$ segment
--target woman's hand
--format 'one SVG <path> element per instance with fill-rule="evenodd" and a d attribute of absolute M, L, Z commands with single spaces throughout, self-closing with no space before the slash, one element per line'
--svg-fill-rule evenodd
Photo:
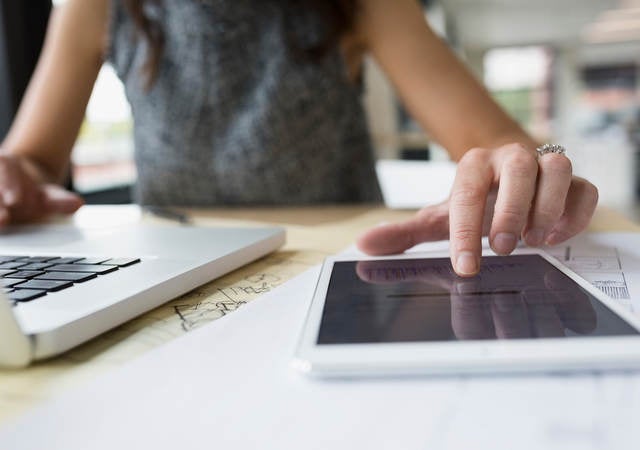
<path fill-rule="evenodd" d="M 488 235 L 492 250 L 503 256 L 513 251 L 521 237 L 528 246 L 555 245 L 575 235 L 587 227 L 596 207 L 598 196 L 596 187 L 584 179 L 573 176 L 570 160 L 564 155 L 550 153 L 537 158 L 536 152 L 519 144 L 509 144 L 494 150 L 478 148 L 469 151 L 461 158 L 449 200 L 442 204 L 424 208 L 412 219 L 403 223 L 380 226 L 370 230 L 359 239 L 358 246 L 368 254 L 385 254 L 398 253 L 422 242 L 451 238 L 451 261 L 456 272 L 463 277 L 478 274 L 481 254 L 481 236 Z"/>
<path fill-rule="evenodd" d="M 25 170 L 24 163 L 20 158 L 4 154 L 0 156 L 0 227 L 13 223 L 31 222 L 52 214 L 71 214 L 83 205 L 83 200 L 78 196 L 54 184 L 40 184 Z"/>

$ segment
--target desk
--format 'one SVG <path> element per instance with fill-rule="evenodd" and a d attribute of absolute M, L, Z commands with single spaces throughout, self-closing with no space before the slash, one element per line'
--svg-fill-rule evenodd
<path fill-rule="evenodd" d="M 338 252 L 352 244 L 358 235 L 368 228 L 382 222 L 399 221 L 413 216 L 411 211 L 393 211 L 378 207 L 364 206 L 347 206 L 343 207 L 313 207 L 278 209 L 189 210 L 185 211 L 198 226 L 272 224 L 284 226 L 287 230 L 287 244 L 279 251 L 200 288 L 119 327 L 90 342 L 59 357 L 19 371 L 0 371 L 0 423 L 14 417 L 41 402 L 126 362 L 145 352 L 198 327 L 225 315 L 322 261 L 325 256 Z M 590 227 L 590 231 L 640 231 L 640 226 L 634 224 L 612 211 L 600 207 Z M 143 217 L 144 221 L 157 222 L 161 220 L 151 217 Z"/>

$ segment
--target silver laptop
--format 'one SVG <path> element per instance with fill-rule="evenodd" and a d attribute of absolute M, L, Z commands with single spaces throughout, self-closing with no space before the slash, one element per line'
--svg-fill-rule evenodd
<path fill-rule="evenodd" d="M 36 226 L 13 228 L 0 232 L 0 318 L 0 367 L 19 367 L 27 365 L 32 361 L 57 355 L 130 319 L 275 250 L 285 243 L 285 231 L 279 228 L 206 228 L 132 224 L 124 226 L 85 230 L 69 225 Z"/>

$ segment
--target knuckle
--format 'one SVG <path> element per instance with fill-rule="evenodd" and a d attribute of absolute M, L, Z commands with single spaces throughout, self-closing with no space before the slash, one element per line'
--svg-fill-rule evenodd
<path fill-rule="evenodd" d="M 469 227 L 461 227 L 456 229 L 452 233 L 452 239 L 456 241 L 457 243 L 458 250 L 469 247 L 469 243 L 473 242 L 476 237 L 477 233 L 473 229 Z"/>
<path fill-rule="evenodd" d="M 515 143 L 507 144 L 504 148 L 510 151 L 520 153 L 531 156 L 532 158 L 532 154 L 527 147 L 523 144 L 518 142 L 513 142 Z"/>
<path fill-rule="evenodd" d="M 513 176 L 524 177 L 537 173 L 538 169 L 538 164 L 534 157 L 531 154 L 523 152 L 516 152 L 509 155 L 504 164 L 504 168 Z"/>
<path fill-rule="evenodd" d="M 505 222 L 509 224 L 517 225 L 525 222 L 528 212 L 525 208 L 515 204 L 506 204 L 502 205 L 496 205 L 494 212 L 494 217 L 501 222 Z"/>
<path fill-rule="evenodd" d="M 461 165 L 464 167 L 469 166 L 486 165 L 488 160 L 489 153 L 488 150 L 481 148 L 472 148 L 465 153 L 459 161 L 459 165 Z"/>
<path fill-rule="evenodd" d="M 466 207 L 475 206 L 479 204 L 483 203 L 483 197 L 480 189 L 475 188 L 472 186 L 465 186 L 452 192 L 451 197 L 451 202 L 454 207 Z"/>
<path fill-rule="evenodd" d="M 539 207 L 535 212 L 535 221 L 542 224 L 549 224 L 556 221 L 562 216 L 563 210 L 561 206 L 554 207 L 546 206 L 544 207 Z"/>

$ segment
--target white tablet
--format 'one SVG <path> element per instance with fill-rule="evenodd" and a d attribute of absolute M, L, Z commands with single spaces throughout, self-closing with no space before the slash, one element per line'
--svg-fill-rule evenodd
<path fill-rule="evenodd" d="M 589 369 L 618 369 L 640 367 L 640 321 L 610 298 L 545 253 L 534 249 L 523 249 L 510 256 L 483 255 L 480 275 L 473 278 L 460 278 L 453 271 L 448 254 L 408 254 L 390 257 L 354 258 L 333 257 L 325 261 L 296 353 L 293 364 L 299 371 L 318 376 L 374 376 L 400 374 L 422 374 L 557 371 Z"/>

